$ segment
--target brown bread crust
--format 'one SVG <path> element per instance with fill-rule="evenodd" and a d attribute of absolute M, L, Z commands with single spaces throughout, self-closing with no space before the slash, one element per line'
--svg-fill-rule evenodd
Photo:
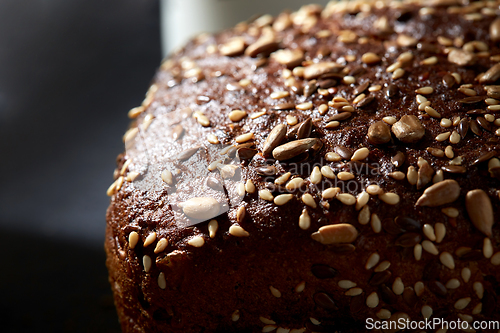
<path fill-rule="evenodd" d="M 123 332 L 259 332 L 275 329 L 279 332 L 361 332 L 367 318 L 382 320 L 403 316 L 422 321 L 427 314 L 447 319 L 499 320 L 500 236 L 500 163 L 496 158 L 500 152 L 500 93 L 497 87 L 500 71 L 495 65 L 500 61 L 498 2 L 461 5 L 454 1 L 435 1 L 416 3 L 355 2 L 330 4 L 324 9 L 309 5 L 294 13 L 271 18 L 266 16 L 215 35 L 201 35 L 163 62 L 143 105 L 129 113 L 135 120 L 125 139 L 134 140 L 134 127 L 149 125 L 141 134 L 151 156 L 160 156 L 169 150 L 180 153 L 185 147 L 227 145 L 243 145 L 238 151 L 242 181 L 252 180 L 241 202 L 216 218 L 218 229 L 211 238 L 208 221 L 184 228 L 173 215 L 184 197 L 205 197 L 205 188 L 184 182 L 176 203 L 166 192 L 191 175 L 184 169 L 169 182 L 169 175 L 154 173 L 155 190 L 145 191 L 134 188 L 134 159 L 128 154 L 119 155 L 115 181 L 108 191 L 111 196 L 106 233 L 107 265 Z M 291 193 L 293 198 L 281 205 L 263 199 L 258 192 L 268 188 L 273 196 Z M 290 179 L 303 178 L 299 189 L 273 184 L 276 178 L 291 171 Z M 287 135 L 279 127 L 273 135 L 275 144 L 263 149 L 269 134 L 278 124 L 286 124 Z M 264 166 L 274 166 L 277 175 L 262 175 Z M 330 166 L 337 178 L 331 180 L 323 166 Z M 323 191 L 332 186 L 340 190 L 330 190 L 334 199 Z M 238 136 L 253 133 L 249 142 Z M 289 146 L 275 147 L 295 141 L 293 151 Z M 226 183 L 234 189 L 238 182 Z M 207 163 L 214 162 L 208 152 Z"/>

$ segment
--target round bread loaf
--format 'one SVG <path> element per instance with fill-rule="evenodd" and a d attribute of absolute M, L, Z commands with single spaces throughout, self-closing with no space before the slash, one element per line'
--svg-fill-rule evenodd
<path fill-rule="evenodd" d="M 383 324 L 402 319 L 421 321 L 431 318 L 468 321 L 500 320 L 500 226 L 496 222 L 500 217 L 500 22 L 498 1 L 431 0 L 427 1 L 334 1 L 323 9 L 313 4 L 275 17 L 266 15 L 215 35 L 201 34 L 163 62 L 142 105 L 129 112 L 134 121 L 124 137 L 127 151 L 118 157 L 115 181 L 108 190 L 112 202 L 107 212 L 106 249 L 110 279 L 123 332 L 362 332 L 368 322 Z"/>

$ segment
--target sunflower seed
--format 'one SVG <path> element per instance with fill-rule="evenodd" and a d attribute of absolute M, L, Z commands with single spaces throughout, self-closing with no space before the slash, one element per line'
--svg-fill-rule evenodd
<path fill-rule="evenodd" d="M 500 77 L 500 64 L 495 64 L 479 78 L 479 82 L 483 84 L 493 83 L 499 79 Z"/>
<path fill-rule="evenodd" d="M 487 236 L 490 237 L 492 234 L 492 227 L 494 223 L 493 210 L 490 198 L 483 190 L 477 189 L 468 192 L 466 196 L 466 207 L 469 217 L 476 228 Z"/>
<path fill-rule="evenodd" d="M 312 64 L 304 68 L 304 77 L 307 81 L 308 80 L 314 79 L 325 74 L 336 73 L 340 72 L 340 71 L 345 67 L 334 62 L 322 62 L 320 63 Z"/>
<path fill-rule="evenodd" d="M 433 185 L 426 189 L 421 197 L 417 201 L 415 205 L 418 206 L 425 206 L 434 207 L 450 203 L 455 201 L 459 197 L 460 193 L 460 187 L 458 183 L 454 180 L 449 179 L 437 183 Z"/>
<path fill-rule="evenodd" d="M 347 243 L 351 243 L 355 241 L 358 235 L 358 232 L 355 227 L 350 224 L 341 223 L 341 224 L 328 225 L 322 227 L 316 232 L 311 235 L 313 239 L 325 245 L 330 244 Z"/>
<path fill-rule="evenodd" d="M 289 159 L 297 156 L 303 153 L 318 143 L 318 139 L 314 138 L 308 138 L 306 139 L 302 139 L 290 142 L 277 147 L 273 149 L 272 153 L 274 158 L 280 161 Z"/>

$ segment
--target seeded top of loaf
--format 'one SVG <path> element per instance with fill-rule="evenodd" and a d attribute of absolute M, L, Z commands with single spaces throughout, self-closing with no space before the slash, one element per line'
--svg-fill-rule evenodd
<path fill-rule="evenodd" d="M 152 161 L 172 150 L 182 162 L 198 156 L 210 167 L 202 183 L 188 182 L 190 169 L 155 169 L 151 181 L 155 190 L 145 191 L 133 186 L 143 176 L 130 155 L 120 155 L 114 182 L 107 192 L 112 198 L 107 221 L 116 230 L 113 237 L 121 257 L 144 264 L 145 278 L 167 290 L 181 279 L 186 261 L 196 266 L 216 259 L 219 253 L 279 253 L 286 250 L 298 256 L 326 249 L 338 255 L 335 260 L 312 258 L 306 273 L 319 278 L 336 276 L 339 292 L 323 292 L 322 282 L 310 282 L 311 298 L 319 309 L 339 308 L 339 298 L 351 305 L 339 310 L 354 318 L 429 315 L 446 295 L 451 305 L 449 311 L 477 317 L 492 315 L 496 303 L 500 258 L 500 230 L 496 222 L 500 217 L 500 50 L 500 21 L 497 1 L 472 2 L 466 5 L 448 1 L 333 2 L 323 9 L 314 4 L 276 17 L 265 15 L 215 35 L 201 34 L 164 61 L 142 105 L 129 111 L 134 122 L 123 138 L 127 142 L 135 140 L 139 133 Z M 220 177 L 225 178 L 226 191 L 237 193 L 242 199 L 218 217 L 185 228 L 177 222 L 200 217 L 221 208 L 218 200 L 208 198 L 206 190 L 220 187 Z M 280 276 L 284 283 L 261 292 L 275 298 L 302 281 Z M 169 198 L 168 191 L 182 182 L 175 198 Z M 218 145 L 229 146 L 217 155 L 211 149 Z M 239 309 L 222 304 L 230 314 Z M 349 266 L 353 273 L 340 270 Z"/>

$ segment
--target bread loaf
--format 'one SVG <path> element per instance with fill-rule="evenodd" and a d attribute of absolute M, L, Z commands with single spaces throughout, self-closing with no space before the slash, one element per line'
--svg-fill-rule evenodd
<path fill-rule="evenodd" d="M 430 0 L 426 1 L 335 1 L 323 8 L 311 5 L 273 17 L 265 15 L 214 35 L 202 34 L 164 60 L 142 105 L 129 111 L 133 122 L 124 137 L 126 152 L 118 157 L 115 180 L 108 190 L 110 197 L 106 234 L 107 267 L 123 332 L 363 332 L 368 321 L 386 323 L 402 318 L 414 321 L 436 318 L 467 321 L 500 320 L 500 226 L 500 47 L 499 1 Z"/>

